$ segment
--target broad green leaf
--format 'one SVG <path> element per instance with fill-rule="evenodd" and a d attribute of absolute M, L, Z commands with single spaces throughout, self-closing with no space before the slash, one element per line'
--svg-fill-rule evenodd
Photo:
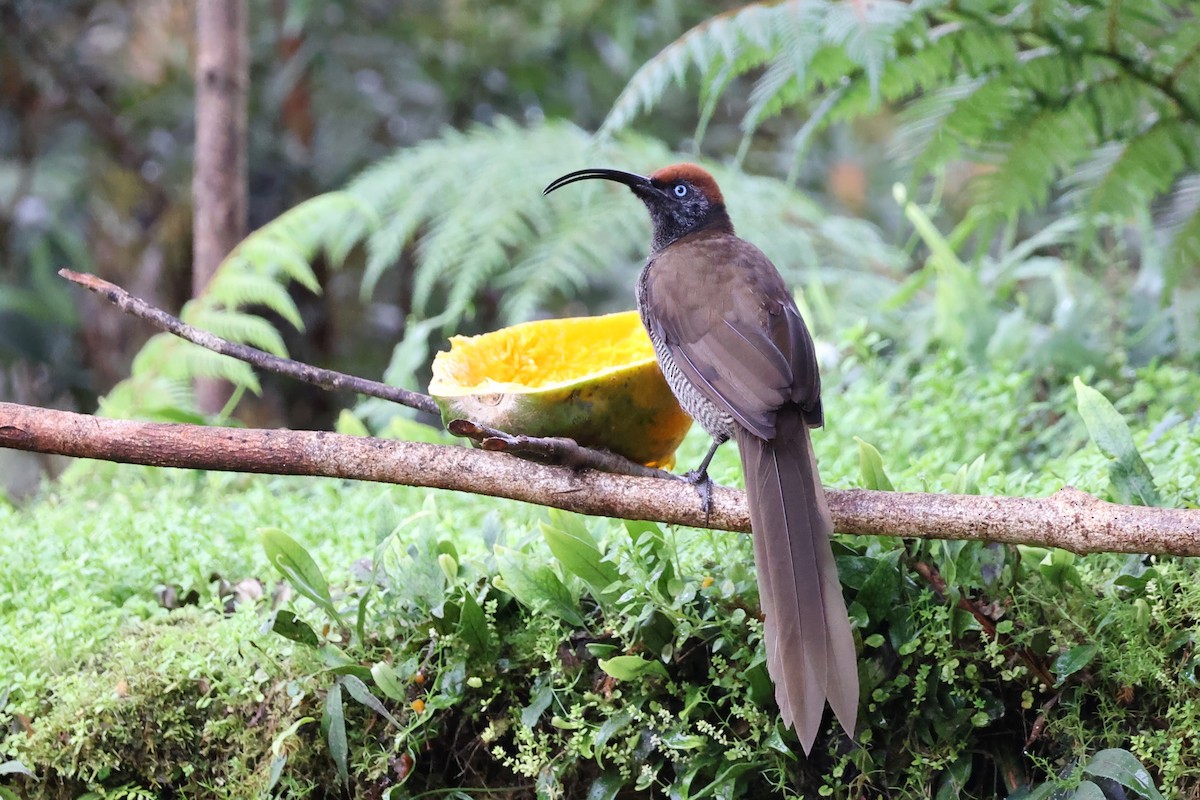
<path fill-rule="evenodd" d="M 586 796 L 586 800 L 614 800 L 619 792 L 625 784 L 625 780 L 616 769 L 608 769 L 596 778 L 591 785 Z"/>
<path fill-rule="evenodd" d="M 619 580 L 619 572 L 612 563 L 604 561 L 602 553 L 587 529 L 577 517 L 563 513 L 551 514 L 552 524 L 540 523 L 541 531 L 553 555 L 568 572 L 577 576 L 586 583 L 598 600 L 605 589 Z"/>
<path fill-rule="evenodd" d="M 894 491 L 894 487 L 885 472 L 881 455 L 873 445 L 856 436 L 853 439 L 858 443 L 860 474 L 863 487 L 867 489 L 886 491 Z"/>
<path fill-rule="evenodd" d="M 542 715 L 549 706 L 553 698 L 553 685 L 548 679 L 536 686 L 527 706 L 522 709 L 520 717 L 523 725 L 527 728 L 531 729 L 536 726 Z"/>
<path fill-rule="evenodd" d="M 331 756 L 334 761 L 340 781 L 344 786 L 349 784 L 348 763 L 348 746 L 340 683 L 335 682 L 328 690 L 322 716 L 322 728 L 327 740 Z"/>
<path fill-rule="evenodd" d="M 265 528 L 260 530 L 261 541 L 269 561 L 293 586 L 299 592 L 327 611 L 334 619 L 339 619 L 339 615 L 332 602 L 327 583 L 320 569 L 305 548 L 281 530 L 274 528 Z"/>
<path fill-rule="evenodd" d="M 1113 748 L 1100 751 L 1084 766 L 1083 772 L 1094 777 L 1107 778 L 1123 786 L 1136 792 L 1147 800 L 1165 800 L 1155 784 L 1149 772 L 1133 754 L 1123 749 Z"/>
<path fill-rule="evenodd" d="M 629 725 L 633 718 L 633 713 L 628 710 L 624 710 L 606 719 L 597 732 L 594 741 L 595 754 L 599 757 L 601 750 L 611 737 Z"/>
<path fill-rule="evenodd" d="M 951 491 L 956 494 L 979 495 L 979 481 L 986 458 L 986 454 L 981 454 L 969 465 L 965 465 L 958 470 L 952 483 Z"/>
<path fill-rule="evenodd" d="M 1062 686 L 1067 678 L 1085 668 L 1095 657 L 1099 651 L 1099 646 L 1095 644 L 1085 644 L 1074 647 L 1057 657 L 1052 668 L 1057 678 L 1055 686 Z"/>
<path fill-rule="evenodd" d="M 1072 796 L 1072 800 L 1109 800 L 1100 787 L 1092 781 L 1084 780 L 1076 789 Z"/>
<path fill-rule="evenodd" d="M 597 657 L 607 657 L 619 651 L 618 645 L 598 643 L 589 643 L 584 645 L 590 654 Z"/>
<path fill-rule="evenodd" d="M 1103 394 L 1084 383 L 1077 376 L 1074 381 L 1077 398 L 1077 407 L 1092 440 L 1106 457 L 1112 460 L 1109 471 L 1112 492 L 1115 499 L 1120 503 L 1152 506 L 1161 504 L 1152 474 L 1137 449 L 1127 424 L 1121 415 Z"/>
<path fill-rule="evenodd" d="M 459 622 L 459 634 L 474 654 L 478 655 L 487 653 L 492 645 L 492 635 L 487 623 L 485 615 L 472 593 L 468 591 L 464 595 Z"/>
<path fill-rule="evenodd" d="M 354 675 L 346 675 L 340 679 L 348 692 L 356 701 L 374 711 L 394 725 L 400 728 L 400 723 L 372 693 L 365 683 Z"/>
<path fill-rule="evenodd" d="M 395 668 L 387 662 L 378 662 L 371 666 L 370 672 L 375 684 L 385 696 L 394 701 L 403 702 L 407 699 L 407 693 L 398 679 Z"/>
<path fill-rule="evenodd" d="M 277 614 L 272 625 L 272 631 L 290 640 L 313 647 L 319 647 L 319 639 L 311 627 L 292 612 L 282 608 Z"/>
<path fill-rule="evenodd" d="M 1038 565 L 1039 572 L 1049 581 L 1060 587 L 1065 586 L 1069 583 L 1077 587 L 1082 587 L 1082 581 L 1075 564 L 1077 556 L 1069 551 L 1055 548 L 1049 551 Z"/>
<path fill-rule="evenodd" d="M 876 560 L 874 569 L 859 590 L 856 599 L 866 610 L 871 621 L 877 623 L 883 622 L 898 601 L 902 577 L 898 567 L 900 551 L 894 550 L 886 553 Z"/>
<path fill-rule="evenodd" d="M 542 608 L 575 626 L 584 627 L 586 623 L 578 609 L 576 599 L 550 567 L 543 565 L 533 566 L 521 553 L 497 545 L 494 549 L 501 580 L 498 587 L 515 597 L 523 605 L 532 609 Z"/>
<path fill-rule="evenodd" d="M 330 673 L 337 675 L 354 675 L 365 681 L 371 679 L 371 673 L 369 669 L 348 656 L 331 643 L 327 642 L 317 649 L 317 655 Z"/>
<path fill-rule="evenodd" d="M 632 681 L 649 674 L 667 677 L 666 669 L 661 662 L 648 660 L 635 655 L 624 655 L 605 660 L 603 659 L 598 660 L 598 664 L 605 673 L 619 680 Z"/>

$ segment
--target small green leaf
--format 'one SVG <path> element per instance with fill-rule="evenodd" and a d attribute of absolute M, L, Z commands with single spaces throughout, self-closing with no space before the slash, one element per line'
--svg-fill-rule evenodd
<path fill-rule="evenodd" d="M 892 550 L 875 560 L 875 567 L 856 595 L 856 599 L 868 613 L 870 621 L 878 624 L 883 622 L 894 607 L 899 597 L 902 577 L 899 565 L 900 550 Z"/>
<path fill-rule="evenodd" d="M 597 643 L 593 642 L 585 645 L 588 652 L 595 657 L 602 657 L 609 656 L 618 651 L 618 646 L 613 644 Z"/>
<path fill-rule="evenodd" d="M 283 747 L 287 739 L 296 735 L 300 728 L 315 721 L 312 717 L 305 716 L 295 721 L 272 739 L 271 750 L 272 754 L 278 755 L 283 752 Z"/>
<path fill-rule="evenodd" d="M 1111 488 L 1114 497 L 1119 503 L 1153 506 L 1161 503 L 1152 475 L 1137 449 L 1126 422 L 1105 396 L 1076 377 L 1074 381 L 1078 410 L 1087 428 L 1090 437 L 1105 456 L 1112 460 L 1109 471 Z"/>
<path fill-rule="evenodd" d="M 342 784 L 347 786 L 349 781 L 348 768 L 348 746 L 340 684 L 335 682 L 328 691 L 323 709 L 322 728 L 327 740 L 331 756 L 335 763 L 338 775 Z"/>
<path fill-rule="evenodd" d="M 633 713 L 628 710 L 624 710 L 606 719 L 597 732 L 594 741 L 595 754 L 599 757 L 601 750 L 611 737 L 629 725 L 633 718 Z"/>
<path fill-rule="evenodd" d="M 1108 800 L 1102 789 L 1095 782 L 1084 780 L 1079 785 L 1072 796 L 1072 800 Z"/>
<path fill-rule="evenodd" d="M 317 649 L 318 656 L 329 672 L 335 675 L 354 675 L 365 681 L 372 679 L 370 670 L 349 657 L 333 644 L 327 642 Z"/>
<path fill-rule="evenodd" d="M 371 675 L 375 684 L 386 697 L 397 702 L 404 702 L 407 698 L 407 694 L 404 688 L 398 680 L 395 668 L 387 662 L 376 662 L 370 669 Z"/>
<path fill-rule="evenodd" d="M 971 775 L 972 769 L 972 757 L 968 755 L 955 760 L 939 778 L 939 787 L 935 795 L 935 800 L 954 800 L 960 797 Z"/>
<path fill-rule="evenodd" d="M 632 681 L 649 674 L 667 677 L 666 669 L 661 662 L 647 660 L 635 655 L 624 655 L 605 660 L 603 659 L 598 660 L 598 664 L 605 673 L 619 680 Z"/>
<path fill-rule="evenodd" d="M 354 436 L 365 437 L 371 435 L 365 424 L 352 412 L 348 409 L 343 409 L 340 413 L 335 423 L 335 431 L 340 434 Z"/>
<path fill-rule="evenodd" d="M 467 591 L 464 595 L 459 621 L 459 631 L 460 635 L 471 651 L 476 655 L 485 654 L 492 648 L 492 633 L 488 627 L 484 612 L 471 592 Z"/>
<path fill-rule="evenodd" d="M 447 553 L 440 553 L 436 559 L 440 569 L 448 582 L 452 582 L 456 580 L 459 565 L 455 557 Z"/>
<path fill-rule="evenodd" d="M 1082 580 L 1075 565 L 1077 557 L 1069 551 L 1058 549 L 1051 549 L 1038 565 L 1039 572 L 1049 581 L 1057 586 L 1064 587 L 1069 583 L 1077 587 L 1082 587 Z"/>
<path fill-rule="evenodd" d="M 530 699 L 530 703 L 522 709 L 520 717 L 522 723 L 526 728 L 531 729 L 536 726 L 542 715 L 549 706 L 553 698 L 553 684 L 547 680 L 536 687 Z"/>
<path fill-rule="evenodd" d="M 965 465 L 956 472 L 951 488 L 952 493 L 966 495 L 976 495 L 980 494 L 979 482 L 987 454 L 981 454 L 969 465 Z"/>
<path fill-rule="evenodd" d="M 859 455 L 860 474 L 863 487 L 867 489 L 886 491 L 894 491 L 894 487 L 885 472 L 881 455 L 875 447 L 859 437 L 855 436 L 854 440 L 858 443 Z"/>
<path fill-rule="evenodd" d="M 372 693 L 365 683 L 354 675 L 346 675 L 340 679 L 348 692 L 356 701 L 374 711 L 394 725 L 400 728 L 400 723 Z"/>
<path fill-rule="evenodd" d="M 1127 750 L 1115 748 L 1097 752 L 1083 769 L 1084 774 L 1096 777 L 1106 778 L 1136 792 L 1147 800 L 1164 800 L 1163 796 L 1155 785 L 1151 775 L 1137 758 Z"/>
<path fill-rule="evenodd" d="M 614 769 L 605 771 L 593 781 L 586 796 L 586 800 L 614 800 L 625 783 L 625 779 L 621 776 L 620 772 Z"/>
<path fill-rule="evenodd" d="M 339 615 L 332 602 L 327 583 L 320 569 L 304 547 L 278 528 L 265 528 L 260 530 L 260 537 L 268 559 L 295 589 L 332 615 L 335 619 L 339 619 Z"/>
<path fill-rule="evenodd" d="M 291 611 L 284 609 L 278 612 L 272 625 L 272 630 L 287 639 L 313 647 L 319 647 L 319 639 L 311 627 Z"/>
<path fill-rule="evenodd" d="M 523 605 L 532 609 L 542 608 L 575 626 L 584 627 L 586 623 L 579 611 L 576 599 L 550 567 L 543 565 L 533 566 L 521 553 L 497 545 L 494 549 L 501 581 L 500 588 L 513 596 Z"/>
<path fill-rule="evenodd" d="M 1097 644 L 1085 644 L 1074 647 L 1058 656 L 1053 665 L 1053 670 L 1057 678 L 1055 687 L 1063 686 L 1067 678 L 1085 668 L 1096 656 L 1100 652 Z"/>
<path fill-rule="evenodd" d="M 619 573 L 614 564 L 603 560 L 603 555 L 588 530 L 576 516 L 560 512 L 551 514 L 552 524 L 541 523 L 541 531 L 552 553 L 565 570 L 583 580 L 599 600 L 604 590 L 619 580 Z"/>

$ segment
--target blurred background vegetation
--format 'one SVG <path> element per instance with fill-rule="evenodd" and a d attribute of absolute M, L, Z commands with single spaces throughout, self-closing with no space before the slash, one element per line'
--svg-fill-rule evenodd
<path fill-rule="evenodd" d="M 735 223 L 807 291 L 813 327 L 827 332 L 867 318 L 901 357 L 948 345 L 975 359 L 999 357 L 1066 373 L 1084 364 L 1103 370 L 1198 352 L 1194 264 L 1200 253 L 1200 176 L 1196 175 L 1200 105 L 1200 35 L 1189 3 L 790 2 L 757 4 L 652 2 L 484 3 L 277 2 L 251 6 L 249 180 L 252 237 L 204 308 L 192 312 L 227 335 L 369 375 L 420 385 L 428 358 L 450 332 L 472 332 L 531 317 L 631 306 L 631 276 L 644 253 L 646 225 L 635 205 L 594 189 L 585 204 L 544 202 L 537 190 L 561 171 L 597 161 L 642 170 L 681 156 L 721 165 Z M 91 410 L 129 371 L 150 331 L 56 279 L 60 266 L 94 272 L 172 310 L 189 299 L 193 22 L 190 4 L 165 0 L 94 3 L 3 0 L 0 93 L 0 397 Z M 327 428 L 345 399 L 268 378 L 264 393 L 243 400 L 236 415 L 251 423 Z M 220 373 L 259 393 L 247 370 L 195 354 L 190 369 L 173 360 L 190 348 L 173 344 L 146 369 L 158 378 L 169 363 L 180 383 L 192 373 Z M 109 403 L 106 412 L 144 415 L 189 403 L 179 391 Z"/>
<path fill-rule="evenodd" d="M 122 2 L 5 2 L 0 4 L 4 44 L 0 61 L 0 398 L 93 409 L 97 398 L 129 374 L 132 358 L 150 334 L 144 325 L 101 308 L 53 275 L 62 266 L 98 273 L 167 308 L 178 309 L 187 299 L 190 253 L 194 21 L 192 3 L 173 0 Z M 661 46 L 720 7 L 673 2 L 631 2 L 503 3 L 272 2 L 251 4 L 250 223 L 254 229 L 315 194 L 341 187 L 367 165 L 452 131 L 506 118 L 534 126 L 547 118 L 565 118 L 586 129 L 596 129 L 631 72 Z M 378 373 L 402 333 L 408 310 L 412 253 L 403 253 L 370 298 L 360 304 L 354 270 L 338 276 L 315 264 L 324 299 L 298 290 L 306 331 L 287 340 L 296 357 Z M 274 387 L 260 410 L 245 412 L 270 424 L 329 425 L 334 400 L 294 385 Z M 540 152 L 512 152 L 513 170 L 527 169 L 525 179 L 507 186 L 484 186 L 470 173 L 453 177 L 483 194 L 529 205 L 540 203 Z M 690 100 L 681 97 L 652 127 L 659 132 L 688 131 L 693 123 Z"/>

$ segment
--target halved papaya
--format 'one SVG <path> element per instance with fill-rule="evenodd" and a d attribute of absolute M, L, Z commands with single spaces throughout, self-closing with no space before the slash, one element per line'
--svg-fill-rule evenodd
<path fill-rule="evenodd" d="M 514 434 L 570 437 L 585 446 L 610 450 L 639 463 L 669 469 L 674 463 L 674 453 L 692 423 L 677 403 L 658 366 L 652 346 L 636 311 L 597 316 L 547 320 L 520 324 L 475 337 L 452 336 L 450 350 L 436 353 L 429 391 L 440 406 L 444 423 L 461 417 Z"/>

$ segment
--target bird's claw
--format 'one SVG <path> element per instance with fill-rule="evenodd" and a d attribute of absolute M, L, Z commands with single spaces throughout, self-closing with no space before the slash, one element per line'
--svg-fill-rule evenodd
<path fill-rule="evenodd" d="M 684 474 L 684 479 L 693 486 L 699 495 L 706 522 L 710 519 L 712 507 L 712 494 L 713 482 L 706 470 L 694 470 Z"/>

